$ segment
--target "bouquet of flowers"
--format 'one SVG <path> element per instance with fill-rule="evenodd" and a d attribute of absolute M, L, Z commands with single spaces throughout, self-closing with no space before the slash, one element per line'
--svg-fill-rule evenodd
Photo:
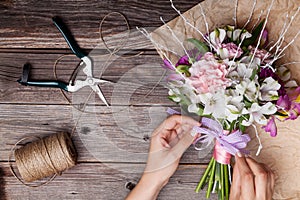
<path fill-rule="evenodd" d="M 201 116 L 201 127 L 194 127 L 193 134 L 201 133 L 200 137 L 194 142 L 195 149 L 202 151 L 213 143 L 214 147 L 213 156 L 196 189 L 196 193 L 207 186 L 206 198 L 209 198 L 212 192 L 218 193 L 218 199 L 229 199 L 231 176 L 230 160 L 232 155 L 239 153 L 250 154 L 245 148 L 251 139 L 245 132 L 246 128 L 250 126 L 254 128 L 259 145 L 256 155 L 260 153 L 262 146 L 256 125 L 259 125 L 274 138 L 277 134 L 276 119 L 282 121 L 296 119 L 300 114 L 300 88 L 296 81 L 292 80 L 291 73 L 286 66 L 290 63 L 299 63 L 290 61 L 280 65 L 277 61 L 284 56 L 284 51 L 294 42 L 300 33 L 299 29 L 294 36 L 289 36 L 290 42 L 285 41 L 287 33 L 300 9 L 300 6 L 291 17 L 288 23 L 288 16 L 284 22 L 277 41 L 268 42 L 268 32 L 266 27 L 274 1 L 267 2 L 263 5 L 268 6 L 264 20 L 260 20 L 262 15 L 258 15 L 257 23 L 250 29 L 246 28 L 253 15 L 257 1 L 253 0 L 253 6 L 248 19 L 244 25 L 239 28 L 237 21 L 237 9 L 239 0 L 234 4 L 230 1 L 206 1 L 209 8 L 216 6 L 230 8 L 235 11 L 233 19 L 235 25 L 215 26 L 214 31 L 209 31 L 209 25 L 201 5 L 186 16 L 174 7 L 172 0 L 170 0 L 172 8 L 179 14 L 181 21 L 175 20 L 172 25 L 176 32 L 166 23 L 161 19 L 165 26 L 153 34 L 149 34 L 145 29 L 138 29 L 153 43 L 164 60 L 163 67 L 170 72 L 166 77 L 169 99 L 179 104 L 181 108 L 189 113 Z M 221 9 L 214 11 L 209 9 L 210 22 L 218 13 Z M 206 34 L 202 33 L 196 26 L 204 23 L 202 29 L 206 28 Z M 200 19 L 199 15 L 203 15 L 201 23 L 189 20 Z M 182 32 L 178 32 L 183 26 L 187 26 Z M 194 37 L 186 39 L 191 32 Z M 248 5 L 248 1 L 244 1 L 244 8 Z M 173 110 L 169 110 L 170 114 L 177 112 Z M 218 20 L 223 20 L 221 16 L 217 16 Z"/>
<path fill-rule="evenodd" d="M 289 70 L 284 66 L 276 66 L 275 61 L 280 57 L 266 48 L 268 44 L 268 33 L 265 27 L 265 23 L 263 19 L 251 32 L 229 25 L 217 28 L 203 37 L 204 41 L 193 38 L 186 40 L 195 47 L 184 51 L 185 53 L 174 66 L 166 57 L 163 66 L 172 72 L 166 77 L 169 90 L 169 99 L 177 103 L 190 113 L 194 113 L 202 117 L 202 127 L 194 127 L 194 131 L 203 134 L 194 143 L 196 149 L 202 150 L 197 145 L 209 144 L 215 140 L 213 156 L 196 189 L 196 193 L 208 184 L 206 197 L 209 198 L 211 192 L 217 192 L 219 199 L 228 199 L 230 183 L 230 156 L 240 152 L 246 154 L 250 153 L 244 149 L 251 138 L 246 134 L 242 134 L 248 126 L 255 126 L 255 123 L 260 124 L 264 130 L 274 137 L 277 133 L 275 119 L 281 120 L 296 119 L 300 114 L 300 88 L 291 77 Z M 260 143 L 258 151 L 262 148 Z"/>

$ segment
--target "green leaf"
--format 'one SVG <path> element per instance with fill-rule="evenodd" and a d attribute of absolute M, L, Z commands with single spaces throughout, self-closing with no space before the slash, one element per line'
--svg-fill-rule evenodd
<path fill-rule="evenodd" d="M 251 81 L 253 81 L 255 77 L 258 73 L 258 69 L 254 69 L 250 78 Z"/>
<path fill-rule="evenodd" d="M 234 130 L 236 122 L 237 122 L 237 120 L 233 120 L 235 121 L 231 122 L 229 130 L 229 132 L 232 132 Z"/>
<path fill-rule="evenodd" d="M 199 52 L 203 54 L 209 51 L 209 50 L 208 46 L 204 43 L 194 38 L 190 38 L 186 40 L 189 42 L 190 42 L 195 45 L 195 46 L 199 51 Z"/>
<path fill-rule="evenodd" d="M 202 116 L 204 111 L 204 108 L 200 106 L 198 111 L 197 114 L 197 115 Z"/>
<path fill-rule="evenodd" d="M 244 120 L 243 117 L 240 117 L 239 120 L 239 130 L 242 132 L 244 132 L 246 128 L 246 127 L 242 125 L 242 121 Z M 248 115 L 246 115 L 246 117 L 248 120 L 250 116 Z"/>
<path fill-rule="evenodd" d="M 192 76 L 191 75 L 189 71 L 190 66 L 186 65 L 178 65 L 176 68 L 178 71 L 185 74 L 185 76 L 190 77 L 188 76 Z"/>
<path fill-rule="evenodd" d="M 265 21 L 265 19 L 261 21 L 253 31 L 252 33 L 252 37 L 245 39 L 243 43 L 242 42 L 242 46 L 244 46 L 248 47 L 250 45 L 255 43 L 255 42 L 258 38 L 263 28 Z"/>

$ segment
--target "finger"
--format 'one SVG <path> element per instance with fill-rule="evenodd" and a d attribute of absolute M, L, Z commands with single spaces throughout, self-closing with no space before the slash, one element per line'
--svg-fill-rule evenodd
<path fill-rule="evenodd" d="M 240 199 L 238 198 L 242 195 L 240 195 L 241 187 L 241 177 L 239 172 L 238 165 L 235 164 L 235 165 L 233 169 L 233 180 L 231 185 L 230 194 L 230 200 Z"/>
<path fill-rule="evenodd" d="M 187 124 L 193 126 L 200 126 L 200 123 L 193 119 L 193 118 L 185 116 L 179 115 L 172 115 L 163 122 L 163 128 L 168 130 L 173 129 L 174 129 L 174 128 L 177 124 L 181 125 L 182 124 Z"/>
<path fill-rule="evenodd" d="M 268 181 L 269 181 L 268 177 L 268 173 L 262 165 L 256 162 L 256 161 L 249 157 L 250 158 L 246 158 L 246 161 L 248 165 L 253 173 L 255 177 L 255 189 L 256 195 L 258 199 L 264 199 L 268 190 Z"/>
<path fill-rule="evenodd" d="M 264 164 L 262 164 L 262 165 L 268 173 L 268 186 L 269 196 L 272 197 L 274 190 L 275 178 L 273 170 L 270 170 L 272 169 L 268 166 Z"/>
<path fill-rule="evenodd" d="M 241 195 L 242 199 L 254 199 L 255 197 L 255 191 L 254 180 L 254 176 L 246 161 L 245 157 L 242 157 L 236 156 L 236 164 L 239 170 L 239 172 L 241 179 Z"/>

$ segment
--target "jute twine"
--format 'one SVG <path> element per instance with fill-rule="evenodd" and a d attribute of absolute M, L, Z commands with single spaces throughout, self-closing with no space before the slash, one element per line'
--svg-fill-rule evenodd
<path fill-rule="evenodd" d="M 10 168 L 14 176 L 19 180 L 25 185 L 35 187 L 45 184 L 53 180 L 56 175 L 60 175 L 63 171 L 76 165 L 77 158 L 77 154 L 69 134 L 61 132 L 63 133 L 54 134 L 44 138 L 34 137 L 39 139 L 22 147 L 16 150 L 16 147 L 19 143 L 29 138 L 30 137 L 24 138 L 17 143 L 15 145 L 12 150 L 14 153 L 15 158 L 17 167 L 22 179 L 17 176 L 11 165 L 10 164 Z M 38 185 L 33 185 L 25 183 L 24 181 L 31 182 L 43 178 L 51 176 L 53 175 L 48 181 Z"/>

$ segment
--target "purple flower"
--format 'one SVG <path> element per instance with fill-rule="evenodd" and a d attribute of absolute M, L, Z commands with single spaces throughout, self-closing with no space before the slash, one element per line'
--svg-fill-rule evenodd
<path fill-rule="evenodd" d="M 179 65 L 186 65 L 191 66 L 190 62 L 189 64 L 189 59 L 187 55 L 183 56 L 179 59 L 179 60 L 176 65 L 176 67 Z"/>
<path fill-rule="evenodd" d="M 288 96 L 289 95 L 283 95 L 285 96 L 280 96 L 279 99 L 278 98 L 276 105 L 285 110 L 289 110 L 291 106 L 291 102 Z"/>
<path fill-rule="evenodd" d="M 262 48 L 263 46 L 263 48 L 267 46 L 268 44 L 268 31 L 265 29 L 264 29 L 262 34 L 261 43 L 260 44 Z"/>
<path fill-rule="evenodd" d="M 166 78 L 167 81 L 178 81 L 183 80 L 183 79 L 182 75 L 178 74 L 169 74 Z"/>
<path fill-rule="evenodd" d="M 171 63 L 166 59 L 163 60 L 164 64 L 164 65 L 161 66 L 166 69 L 175 70 Z"/>
<path fill-rule="evenodd" d="M 281 108 L 283 110 L 279 111 L 281 112 L 287 115 L 288 116 L 283 117 L 279 117 L 279 119 L 284 120 L 293 120 L 297 119 L 300 114 L 300 87 L 296 88 L 298 89 L 293 90 L 289 90 L 287 95 L 282 96 L 281 95 L 277 101 L 277 106 Z"/>
<path fill-rule="evenodd" d="M 276 125 L 274 116 L 272 116 L 269 120 L 267 124 L 268 125 L 261 127 L 267 132 L 269 132 L 272 137 L 275 137 L 277 134 L 277 127 Z"/>

